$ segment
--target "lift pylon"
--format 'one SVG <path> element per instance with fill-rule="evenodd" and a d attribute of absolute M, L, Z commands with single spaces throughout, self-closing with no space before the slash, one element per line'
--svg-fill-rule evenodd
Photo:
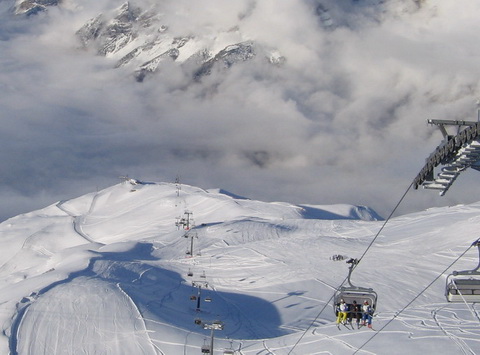
<path fill-rule="evenodd" d="M 420 186 L 426 189 L 434 189 L 439 191 L 440 197 L 445 194 L 460 174 L 468 168 L 480 170 L 480 121 L 439 120 L 429 119 L 427 123 L 438 126 L 444 138 L 441 143 L 430 156 L 426 159 L 426 163 L 414 180 L 413 185 L 416 190 Z M 457 126 L 457 134 L 449 134 L 447 130 L 446 126 Z M 436 178 L 434 169 L 441 166 Z"/>

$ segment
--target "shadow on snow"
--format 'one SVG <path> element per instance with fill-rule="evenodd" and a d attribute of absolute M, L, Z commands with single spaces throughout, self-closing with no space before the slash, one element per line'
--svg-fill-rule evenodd
<path fill-rule="evenodd" d="M 209 333 L 196 323 L 194 319 L 201 319 L 205 324 L 218 319 L 224 323 L 224 330 L 220 336 L 232 339 L 260 339 L 280 336 L 288 333 L 281 327 L 281 318 L 276 308 L 270 303 L 262 299 L 240 294 L 216 291 L 208 287 L 201 287 L 200 311 L 197 310 L 198 300 L 191 300 L 192 296 L 198 297 L 199 289 L 192 286 L 192 281 L 203 285 L 208 279 L 184 277 L 178 273 L 158 267 L 159 260 L 152 255 L 154 248 L 152 243 L 132 243 L 130 250 L 119 252 L 112 251 L 95 253 L 99 255 L 92 258 L 87 268 L 70 274 L 68 278 L 52 284 L 39 291 L 36 297 L 48 297 L 48 292 L 57 286 L 66 285 L 78 277 L 90 278 L 118 285 L 133 301 L 144 319 L 147 329 L 154 331 L 165 325 L 200 334 Z M 16 319 L 13 323 L 9 346 L 12 355 L 17 355 L 17 338 L 22 318 L 33 300 L 25 298 L 20 304 Z"/>

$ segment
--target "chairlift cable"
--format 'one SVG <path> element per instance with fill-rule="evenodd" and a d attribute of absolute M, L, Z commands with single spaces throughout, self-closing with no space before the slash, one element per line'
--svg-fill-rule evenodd
<path fill-rule="evenodd" d="M 301 341 L 307 333 L 315 323 L 328 305 L 329 305 L 333 298 L 334 298 L 335 294 L 332 294 L 332 295 L 319 312 L 300 337 L 294 345 L 287 354 L 288 355 L 292 354 L 291 353 Z M 343 286 L 347 280 L 348 278 L 347 276 L 342 282 L 339 287 L 339 288 Z"/>
<path fill-rule="evenodd" d="M 471 247 L 475 245 L 478 241 L 472 244 L 458 257 L 449 265 L 431 282 L 408 303 L 399 311 L 395 313 L 393 317 L 366 341 L 352 354 L 355 355 L 359 351 L 365 347 L 370 341 L 382 331 L 402 313 L 415 301 L 429 288 L 448 270 L 461 258 L 471 249 Z"/>
<path fill-rule="evenodd" d="M 476 315 L 473 309 L 472 311 L 472 309 L 467 302 L 462 293 L 458 288 L 456 283 L 453 279 L 453 284 L 455 287 L 455 288 L 462 299 L 464 304 L 465 304 L 468 309 L 472 314 L 474 317 L 478 318 L 477 313 Z"/>
<path fill-rule="evenodd" d="M 291 353 L 301 341 L 304 337 L 323 312 L 327 306 L 328 305 L 329 305 L 334 296 L 335 295 L 332 295 L 329 300 L 328 300 L 320 311 L 314 319 L 302 334 L 300 337 L 287 354 L 288 355 L 292 354 Z M 342 284 L 345 283 L 346 279 L 345 279 Z"/>
<path fill-rule="evenodd" d="M 387 218 L 372 240 L 358 260 L 358 263 L 353 267 L 352 272 L 352 273 L 369 250 L 373 245 L 378 237 L 394 214 L 400 205 L 403 201 L 407 194 L 413 186 L 413 182 L 412 181 L 400 199 Z"/>
<path fill-rule="evenodd" d="M 413 185 L 413 181 L 410 184 L 383 224 L 364 252 L 358 260 L 358 262 L 353 266 L 352 273 L 358 264 L 364 257 L 378 237 L 379 235 L 405 198 L 407 194 Z M 333 298 L 334 298 L 335 294 L 333 294 L 330 298 L 325 304 L 310 324 L 305 330 L 300 337 L 287 354 L 290 355 L 292 352 L 301 341 L 326 308 L 330 303 Z M 340 289 L 345 283 L 349 279 L 346 277 L 337 289 Z"/>

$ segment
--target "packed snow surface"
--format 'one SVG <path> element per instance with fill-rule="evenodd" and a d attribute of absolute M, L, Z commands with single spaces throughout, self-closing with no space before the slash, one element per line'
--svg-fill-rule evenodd
<path fill-rule="evenodd" d="M 0 338 L 0 353 L 26 355 L 79 354 L 200 354 L 202 346 L 210 345 L 212 331 L 214 336 L 214 353 L 219 354 L 231 349 L 237 354 L 480 354 L 480 318 L 477 304 L 447 303 L 444 294 L 446 276 L 454 270 L 474 269 L 478 263 L 478 252 L 470 245 L 476 240 L 480 216 L 480 204 L 433 209 L 384 221 L 367 207 L 343 205 L 321 206 L 253 201 L 221 190 L 203 190 L 192 186 L 164 183 L 147 183 L 130 180 L 115 186 L 12 218 L 0 224 L 0 314 L 3 332 Z M 331 298 L 348 274 L 348 259 L 363 256 L 351 279 L 353 285 L 372 288 L 378 293 L 378 305 L 373 323 L 373 329 L 337 327 Z M 211 331 L 221 322 L 221 329 Z"/>

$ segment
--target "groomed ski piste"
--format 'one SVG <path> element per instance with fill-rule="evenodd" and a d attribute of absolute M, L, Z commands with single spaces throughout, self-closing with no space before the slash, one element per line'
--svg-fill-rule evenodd
<path fill-rule="evenodd" d="M 89 354 L 202 354 L 202 347 L 210 344 L 212 331 L 207 326 L 222 323 L 222 329 L 214 330 L 214 354 L 232 353 L 248 355 L 327 354 L 480 354 L 480 318 L 477 304 L 447 303 L 444 294 L 446 277 L 449 272 L 474 268 L 478 262 L 478 252 L 472 247 L 452 268 L 447 268 L 479 237 L 480 203 L 432 209 L 390 219 L 352 274 L 352 284 L 373 288 L 378 294 L 378 306 L 373 322 L 373 329 L 337 327 L 332 304 L 333 293 L 346 278 L 348 271 L 347 259 L 361 257 L 384 223 L 371 209 L 351 205 L 311 206 L 248 200 L 225 192 L 169 183 L 146 183 L 130 180 L 97 192 L 54 204 L 43 209 L 12 218 L 0 224 L 0 314 L 3 333 L 0 338 L 0 353 L 16 355 Z M 188 211 L 191 218 L 188 232 L 179 219 Z"/>

